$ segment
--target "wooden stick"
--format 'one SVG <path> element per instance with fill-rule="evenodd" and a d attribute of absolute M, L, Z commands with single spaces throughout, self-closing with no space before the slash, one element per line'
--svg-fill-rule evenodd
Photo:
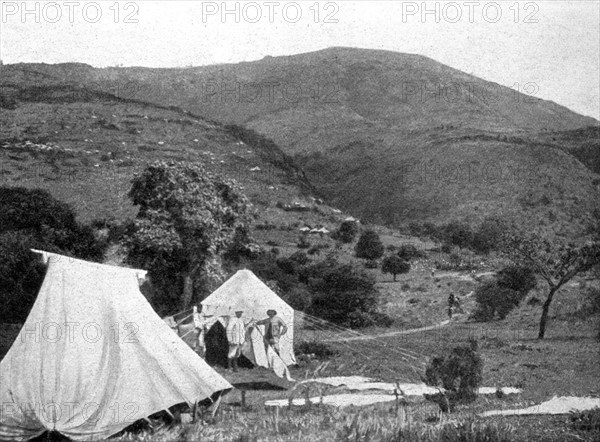
<path fill-rule="evenodd" d="M 221 394 L 216 401 L 213 406 L 214 407 L 212 412 L 211 414 L 211 418 L 214 418 L 220 405 L 222 398 L 222 394 Z"/>

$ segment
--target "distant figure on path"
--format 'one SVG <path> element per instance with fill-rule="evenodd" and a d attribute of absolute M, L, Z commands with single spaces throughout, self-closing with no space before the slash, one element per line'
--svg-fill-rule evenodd
<path fill-rule="evenodd" d="M 451 293 L 448 298 L 448 316 L 450 320 L 452 317 L 453 312 L 453 308 L 455 304 L 456 300 L 454 296 L 455 295 Z"/>
<path fill-rule="evenodd" d="M 279 356 L 280 353 L 279 342 L 281 336 L 285 335 L 287 331 L 287 326 L 281 318 L 277 316 L 277 312 L 271 309 L 267 311 L 268 318 L 257 322 L 256 325 L 265 325 L 266 327 L 264 338 L 265 344 L 265 349 L 268 349 L 269 344 Z"/>

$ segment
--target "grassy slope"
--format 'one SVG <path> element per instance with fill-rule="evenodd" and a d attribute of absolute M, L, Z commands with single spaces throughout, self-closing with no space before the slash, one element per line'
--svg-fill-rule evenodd
<path fill-rule="evenodd" d="M 397 224 L 409 220 L 480 219 L 488 215 L 499 214 L 539 224 L 554 222 L 571 231 L 578 230 L 599 202 L 597 167 L 597 129 L 579 129 L 599 123 L 550 102 L 534 99 L 466 74 L 421 56 L 344 48 L 333 49 L 288 57 L 271 57 L 256 62 L 187 69 L 94 69 L 80 65 L 31 66 L 50 75 L 69 78 L 129 97 L 148 99 L 157 103 L 180 106 L 209 118 L 245 124 L 272 138 L 306 170 L 309 180 L 331 203 L 371 221 Z M 449 85 L 460 87 L 461 96 L 433 96 L 432 92 Z M 300 89 L 303 97 L 295 100 L 294 92 Z M 418 94 L 406 93 L 417 86 Z"/>

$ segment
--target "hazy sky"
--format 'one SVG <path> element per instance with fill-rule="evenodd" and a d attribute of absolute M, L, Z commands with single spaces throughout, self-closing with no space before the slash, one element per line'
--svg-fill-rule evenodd
<path fill-rule="evenodd" d="M 549 99 L 580 113 L 600 119 L 600 1 L 458 1 L 454 2 L 390 1 L 296 1 L 217 2 L 191 1 L 81 1 L 25 2 L 0 0 L 2 13 L 0 24 L 0 57 L 4 63 L 27 62 L 53 63 L 75 61 L 97 66 L 136 65 L 155 67 L 185 66 L 257 60 L 267 55 L 287 55 L 311 51 L 333 46 L 351 46 L 421 54 L 482 78 L 522 90 L 526 88 L 540 98 Z"/>

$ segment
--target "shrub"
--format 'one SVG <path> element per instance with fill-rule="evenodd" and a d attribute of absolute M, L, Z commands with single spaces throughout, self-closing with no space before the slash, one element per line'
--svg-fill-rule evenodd
<path fill-rule="evenodd" d="M 592 315 L 600 313 L 600 289 L 595 287 L 591 287 L 586 290 L 584 295 L 584 299 L 585 309 L 588 314 Z"/>
<path fill-rule="evenodd" d="M 322 342 L 316 341 L 301 341 L 295 348 L 295 353 L 302 355 L 312 355 L 319 359 L 326 359 L 337 354 L 338 352 L 334 350 L 326 344 Z"/>
<path fill-rule="evenodd" d="M 428 385 L 435 386 L 441 386 L 448 392 L 447 396 L 450 403 L 447 411 L 452 411 L 453 404 L 458 402 L 462 403 L 466 403 L 474 401 L 477 395 L 477 389 L 481 383 L 483 370 L 483 361 L 478 352 L 478 346 L 476 340 L 471 340 L 469 347 L 461 346 L 455 347 L 450 354 L 436 357 L 427 365 L 425 375 L 425 380 Z"/>
<path fill-rule="evenodd" d="M 477 306 L 471 317 L 474 320 L 483 322 L 492 320 L 497 315 L 499 319 L 504 319 L 512 309 L 514 309 L 526 295 L 526 293 L 516 291 L 504 286 L 499 285 L 497 281 L 490 281 L 479 286 L 475 291 L 475 298 Z"/>
<path fill-rule="evenodd" d="M 307 238 L 303 236 L 301 236 L 298 241 L 297 246 L 297 248 L 302 249 L 307 249 L 311 247 L 311 245 Z"/>
<path fill-rule="evenodd" d="M 365 268 L 370 269 L 377 269 L 379 266 L 377 260 L 372 259 L 374 260 L 367 260 L 364 265 L 365 265 Z"/>
<path fill-rule="evenodd" d="M 506 230 L 506 224 L 502 219 L 490 217 L 485 219 L 475 232 L 473 234 L 471 247 L 477 252 L 486 254 L 495 249 L 496 249 L 501 240 L 502 236 Z"/>
<path fill-rule="evenodd" d="M 595 409 L 576 412 L 571 412 L 570 416 L 571 424 L 574 429 L 578 431 L 582 431 L 597 432 L 600 437 L 600 408 L 596 407 Z"/>
<path fill-rule="evenodd" d="M 417 259 L 426 257 L 426 255 L 423 251 L 418 249 L 415 245 L 411 244 L 403 244 L 399 249 L 397 254 L 399 258 L 405 261 L 411 261 Z"/>
<path fill-rule="evenodd" d="M 380 240 L 379 236 L 375 231 L 371 230 L 367 230 L 361 235 L 355 248 L 356 256 L 367 260 L 374 260 L 378 259 L 382 257 L 384 253 L 384 247 Z"/>
<path fill-rule="evenodd" d="M 332 233 L 332 238 L 343 243 L 352 243 L 358 233 L 359 229 L 358 224 L 352 221 L 345 221 L 341 223 L 339 228 Z"/>
<path fill-rule="evenodd" d="M 293 274 L 292 275 L 296 273 L 296 268 L 298 264 L 297 262 L 289 258 L 281 258 L 276 261 L 278 267 L 286 273 L 291 274 Z"/>
<path fill-rule="evenodd" d="M 312 246 L 312 247 L 308 249 L 307 254 L 310 255 L 319 255 L 321 250 L 322 249 L 317 246 Z"/>
<path fill-rule="evenodd" d="M 289 259 L 295 262 L 300 265 L 306 265 L 309 261 L 307 254 L 301 251 L 298 251 L 291 255 Z"/>
<path fill-rule="evenodd" d="M 383 261 L 381 270 L 384 274 L 388 273 L 393 275 L 393 280 L 396 281 L 396 276 L 399 274 L 409 273 L 411 267 L 409 262 L 405 261 L 398 256 L 392 255 L 393 256 L 386 257 Z"/>
<path fill-rule="evenodd" d="M 295 284 L 292 288 L 282 292 L 281 296 L 283 300 L 289 304 L 294 310 L 301 311 L 309 311 L 312 301 L 312 294 L 304 284 Z"/>
<path fill-rule="evenodd" d="M 531 269 L 514 265 L 511 265 L 500 270 L 497 274 L 498 285 L 520 292 L 524 292 L 526 294 L 537 286 L 535 274 Z"/>
<path fill-rule="evenodd" d="M 441 238 L 443 241 L 462 248 L 470 247 L 473 241 L 473 233 L 470 226 L 467 224 L 454 221 L 444 226 L 441 230 Z"/>
<path fill-rule="evenodd" d="M 377 306 L 379 293 L 375 288 L 375 282 L 373 278 L 363 271 L 348 264 L 342 265 L 334 261 L 328 260 L 303 269 L 300 273 L 300 280 L 308 284 L 313 294 L 313 301 L 311 307 L 312 314 L 334 323 L 345 325 L 349 325 L 349 315 L 356 311 L 368 313 L 374 312 Z"/>

